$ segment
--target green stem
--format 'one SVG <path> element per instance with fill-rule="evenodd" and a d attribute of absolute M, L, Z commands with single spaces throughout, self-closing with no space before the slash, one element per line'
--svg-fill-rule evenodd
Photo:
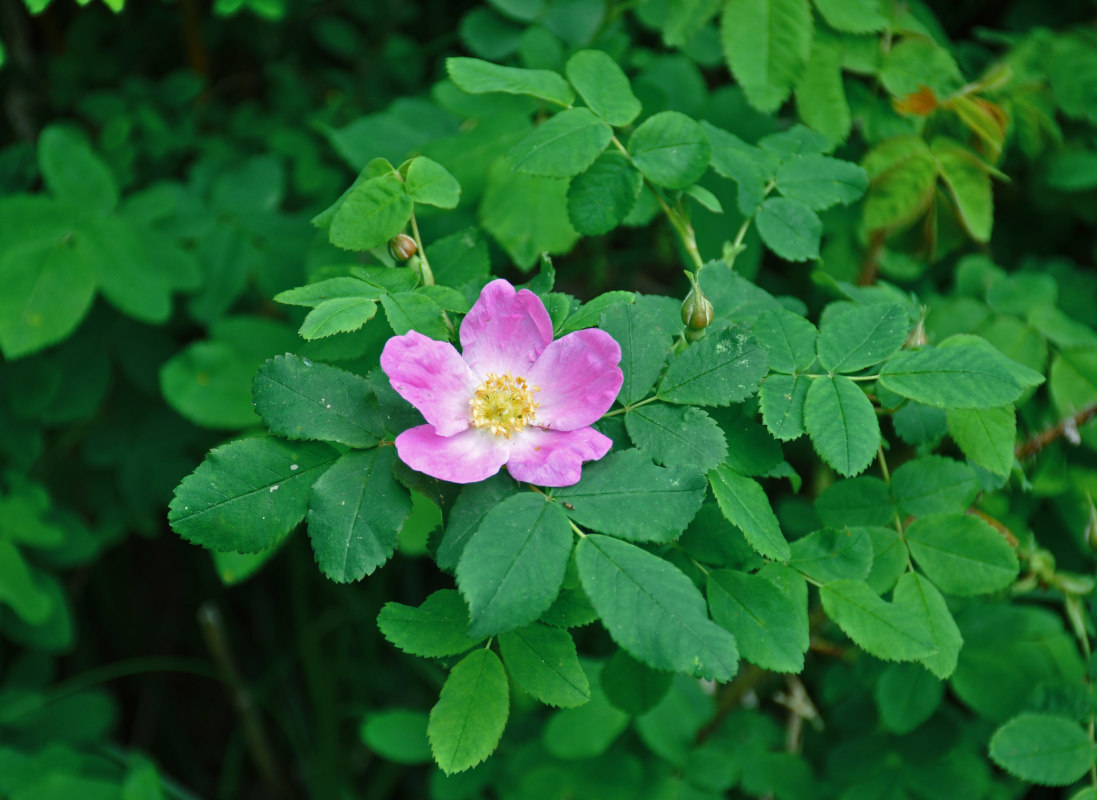
<path fill-rule="evenodd" d="M 854 376 L 843 375 L 848 379 L 855 382 L 862 382 L 875 381 L 879 379 L 879 375 Z M 832 378 L 835 376 L 830 373 L 797 373 L 803 377 L 816 378 Z"/>
<path fill-rule="evenodd" d="M 33 709 L 28 703 L 27 710 L 8 715 L 7 719 L 11 720 L 51 703 L 101 684 L 129 676 L 163 672 L 183 673 L 228 683 L 209 663 L 201 659 L 164 656 L 151 656 L 125 660 L 91 669 L 60 682 L 43 695 L 39 701 L 34 703 Z"/>
<path fill-rule="evenodd" d="M 883 479 L 889 486 L 891 482 L 891 476 L 884 452 L 883 445 L 878 445 L 878 459 Z M 901 541 L 904 536 L 904 531 L 901 517 L 897 508 L 894 513 L 894 524 Z M 908 571 L 913 571 L 913 565 L 908 554 Z"/>
<path fill-rule="evenodd" d="M 633 404 L 624 406 L 623 408 L 609 412 L 603 415 L 602 419 L 611 417 L 626 413 L 630 411 L 658 400 L 658 396 L 653 396 Z"/>
<path fill-rule="evenodd" d="M 264 725 L 251 693 L 238 671 L 222 616 L 218 608 L 211 603 L 206 603 L 199 610 L 198 617 L 201 630 L 209 650 L 231 690 L 231 697 L 238 712 L 249 754 L 262 782 L 275 792 L 285 785 Z"/>
<path fill-rule="evenodd" d="M 432 270 L 429 264 L 417 223 L 417 220 L 413 209 L 410 219 L 412 234 L 417 246 L 417 253 L 419 260 L 419 271 L 424 285 L 434 285 L 435 281 Z"/>
<path fill-rule="evenodd" d="M 585 539 L 587 535 L 571 520 L 569 518 L 568 522 L 573 530 L 580 538 Z"/>
<path fill-rule="evenodd" d="M 651 191 L 677 234 L 692 262 L 699 272 L 705 263 L 697 247 L 695 234 L 689 222 L 685 220 L 681 213 L 670 206 L 662 196 L 657 187 L 645 178 L 645 183 Z M 616 136 L 612 136 L 611 143 L 631 162 L 632 158 L 627 149 Z"/>

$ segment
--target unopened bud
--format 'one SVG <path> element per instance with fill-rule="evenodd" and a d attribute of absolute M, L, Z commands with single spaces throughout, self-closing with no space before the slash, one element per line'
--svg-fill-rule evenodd
<path fill-rule="evenodd" d="M 693 288 L 683 302 L 681 309 L 681 318 L 688 328 L 695 331 L 704 330 L 714 319 L 714 309 L 711 303 L 698 288 Z"/>
<path fill-rule="evenodd" d="M 417 246 L 415 240 L 404 233 L 392 238 L 389 242 L 389 250 L 390 254 L 395 260 L 403 262 L 408 260 L 417 253 Z"/>

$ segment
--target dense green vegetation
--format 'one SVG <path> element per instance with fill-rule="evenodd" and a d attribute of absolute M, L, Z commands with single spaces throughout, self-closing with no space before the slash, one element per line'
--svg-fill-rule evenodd
<path fill-rule="evenodd" d="M 253 797 L 644 800 L 1097 797 L 1093 623 L 1097 477 L 1097 44 L 1093 3 L 854 0 L 491 0 L 485 3 L 198 0 L 0 2 L 0 709 L 0 797 L 27 800 Z M 497 277 L 532 293 L 546 348 L 570 341 L 577 373 L 622 387 L 605 415 L 559 428 L 607 448 L 551 475 L 541 455 L 461 485 L 410 468 L 407 431 L 440 423 L 397 385 L 416 363 L 454 343 L 471 364 L 484 286 Z M 531 389 L 546 407 L 535 423 L 506 423 L 518 442 L 552 420 L 551 385 Z M 461 396 L 452 405 L 471 433 L 486 411 Z M 553 409 L 561 420 L 587 402 L 576 395 Z M 594 357 L 612 336 L 621 364 Z"/>

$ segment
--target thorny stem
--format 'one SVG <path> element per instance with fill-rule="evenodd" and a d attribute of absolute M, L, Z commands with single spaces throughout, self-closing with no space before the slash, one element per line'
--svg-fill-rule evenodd
<path fill-rule="evenodd" d="M 1015 448 L 1015 457 L 1020 461 L 1034 455 L 1055 441 L 1065 436 L 1070 440 L 1077 435 L 1078 429 L 1097 416 L 1097 403 L 1087 407 L 1073 415 L 1065 418 L 1055 425 L 1033 436 Z"/>

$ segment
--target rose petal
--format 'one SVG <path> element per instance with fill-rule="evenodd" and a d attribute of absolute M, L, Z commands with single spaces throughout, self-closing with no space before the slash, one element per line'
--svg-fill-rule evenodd
<path fill-rule="evenodd" d="M 562 487 L 577 483 L 581 476 L 581 466 L 583 462 L 602 458 L 612 446 L 612 440 L 591 428 L 587 427 L 572 431 L 559 431 L 529 428 L 512 437 L 511 451 L 507 466 L 508 471 L 517 480 L 547 487 Z"/>
<path fill-rule="evenodd" d="M 515 376 L 524 375 L 552 339 L 553 332 L 551 320 L 541 300 L 529 290 L 516 291 L 506 280 L 498 279 L 486 285 L 478 299 L 464 319 L 460 330 L 463 358 L 479 376 L 509 372 Z"/>
<path fill-rule="evenodd" d="M 469 428 L 469 402 L 480 382 L 451 344 L 434 340 L 412 330 L 403 335 L 390 338 L 383 349 L 380 363 L 394 390 L 418 409 L 439 435 L 450 436 Z"/>
<path fill-rule="evenodd" d="M 473 428 L 451 436 L 439 436 L 430 425 L 422 425 L 404 431 L 396 437 L 395 444 L 400 458 L 412 469 L 442 480 L 463 484 L 481 481 L 497 473 L 507 459 L 510 443 L 504 438 L 495 436 L 481 429 Z"/>
<path fill-rule="evenodd" d="M 571 333 L 551 343 L 544 351 L 527 375 L 528 381 L 541 389 L 534 396 L 539 405 L 536 414 L 538 424 L 555 430 L 570 431 L 590 425 L 608 411 L 615 400 L 623 382 L 623 374 L 618 365 L 621 358 L 621 347 L 608 333 L 594 328 Z"/>

